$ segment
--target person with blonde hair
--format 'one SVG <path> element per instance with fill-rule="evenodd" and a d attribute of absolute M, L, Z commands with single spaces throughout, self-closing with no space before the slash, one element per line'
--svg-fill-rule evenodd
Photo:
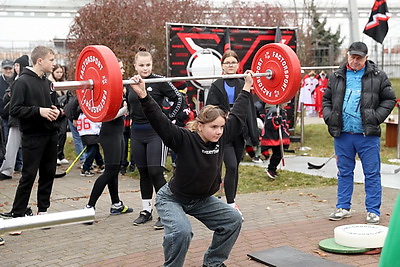
<path fill-rule="evenodd" d="M 132 120 L 131 131 L 131 148 L 133 151 L 133 155 L 140 177 L 140 186 L 143 208 L 140 212 L 138 218 L 134 220 L 133 224 L 137 226 L 152 220 L 152 211 L 153 207 L 152 200 L 154 190 L 157 192 L 166 182 L 164 175 L 164 171 L 165 163 L 168 152 L 168 147 L 164 145 L 160 137 L 149 122 L 149 118 L 142 111 L 137 93 L 130 87 L 127 88 L 127 99 L 130 116 Z M 161 83 L 146 83 L 146 88 L 149 93 L 162 108 L 164 98 L 168 98 L 168 102 L 172 103 L 171 107 L 163 110 L 171 121 L 175 119 L 181 109 L 184 100 L 177 88 L 170 82 L 163 82 Z M 153 62 L 152 55 L 142 48 L 135 56 L 134 68 L 142 79 L 153 78 L 162 78 L 162 76 L 152 73 Z M 158 219 L 154 226 L 155 230 L 163 229 L 162 225 Z"/>
<path fill-rule="evenodd" d="M 142 78 L 138 76 L 131 78 L 139 84 L 131 85 L 137 95 L 140 106 L 152 127 L 166 145 L 177 153 L 176 168 L 170 181 L 160 188 L 156 197 L 156 207 L 164 228 L 164 237 L 163 241 L 164 253 L 164 266 L 171 266 L 176 267 L 183 266 L 188 249 L 193 235 L 190 221 L 186 214 L 193 216 L 200 221 L 209 229 L 214 232 L 211 244 L 205 254 L 203 260 L 203 266 L 225 266 L 223 262 L 227 259 L 239 235 L 242 223 L 241 215 L 232 207 L 218 199 L 214 194 L 218 191 L 221 181 L 221 171 L 226 143 L 231 142 L 242 128 L 246 119 L 250 96 L 250 92 L 253 82 L 251 71 L 247 71 L 244 86 L 229 114 L 229 115 L 218 107 L 211 105 L 205 106 L 194 120 L 188 124 L 188 129 L 173 124 L 163 113 L 158 103 L 149 95 Z"/>

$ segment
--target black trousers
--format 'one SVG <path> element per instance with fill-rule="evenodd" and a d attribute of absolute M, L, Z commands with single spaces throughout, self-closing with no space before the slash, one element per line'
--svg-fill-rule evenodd
<path fill-rule="evenodd" d="M 103 122 L 100 134 L 100 143 L 103 149 L 105 166 L 105 172 L 97 178 L 92 190 L 88 204 L 89 205 L 95 207 L 97 201 L 103 192 L 106 186 L 108 187 L 112 204 L 120 202 L 118 191 L 118 178 L 123 152 L 124 145 L 123 134 L 123 117 L 120 117 L 112 121 Z"/>
<path fill-rule="evenodd" d="M 234 203 L 236 195 L 239 177 L 238 168 L 239 168 L 239 164 L 242 159 L 245 145 L 245 141 L 242 135 L 238 135 L 232 142 L 226 145 L 224 153 L 224 157 L 225 171 L 226 169 L 224 180 L 224 187 L 226 198 L 228 204 Z"/>
<path fill-rule="evenodd" d="M 23 167 L 22 172 L 22 176 L 19 181 L 14 200 L 12 211 L 16 216 L 24 216 L 26 210 L 28 205 L 32 189 L 38 172 L 39 172 L 37 195 L 37 204 L 39 212 L 46 212 L 50 204 L 50 198 L 56 169 L 58 134 L 54 132 L 54 134 L 42 136 L 34 136 L 22 134 Z"/>
<path fill-rule="evenodd" d="M 276 146 L 262 146 L 261 150 L 264 151 L 270 149 L 272 150 L 272 154 L 270 158 L 269 164 L 267 168 L 269 170 L 276 171 L 279 164 L 282 158 L 282 155 L 280 145 Z M 284 149 L 288 149 L 289 145 L 283 145 Z"/>

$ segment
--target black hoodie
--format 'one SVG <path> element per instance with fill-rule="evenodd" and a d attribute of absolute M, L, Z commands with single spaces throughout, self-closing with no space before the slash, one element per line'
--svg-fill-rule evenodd
<path fill-rule="evenodd" d="M 52 122 L 44 118 L 40 114 L 40 107 L 50 108 L 53 105 L 59 106 L 58 105 L 56 92 L 51 90 L 50 85 L 51 83 L 44 74 L 41 78 L 29 68 L 25 68 L 18 79 L 13 84 L 11 89 L 12 93 L 10 104 L 10 115 L 20 119 L 20 128 L 24 135 L 49 135 L 57 133 L 59 127 L 58 124 L 58 120 Z"/>
<path fill-rule="evenodd" d="M 246 117 L 251 94 L 243 90 L 237 98 L 225 125 L 223 134 L 217 142 L 204 142 L 197 132 L 192 132 L 185 128 L 174 125 L 163 113 L 161 109 L 154 99 L 148 95 L 144 98 L 139 100 L 146 115 L 153 128 L 158 134 L 165 144 L 177 153 L 176 168 L 173 176 L 169 182 L 170 189 L 177 196 L 188 199 L 199 199 L 209 197 L 218 191 L 221 181 L 221 170 L 223 159 L 225 145 L 230 142 L 236 137 L 236 133 L 242 129 Z"/>

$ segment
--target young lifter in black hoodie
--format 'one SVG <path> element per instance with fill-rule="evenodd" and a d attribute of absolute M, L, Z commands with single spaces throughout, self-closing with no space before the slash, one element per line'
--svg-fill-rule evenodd
<path fill-rule="evenodd" d="M 147 93 L 144 82 L 138 75 L 131 79 L 141 83 L 135 85 L 131 85 L 137 94 L 143 110 L 151 125 L 166 145 L 177 153 L 176 166 L 173 178 L 159 190 L 156 197 L 156 207 L 165 231 L 163 244 L 165 261 L 163 266 L 183 266 L 186 254 L 193 234 L 190 222 L 186 214 L 193 216 L 214 232 L 213 241 L 204 256 L 203 266 L 225 266 L 223 262 L 227 259 L 241 229 L 242 219 L 239 213 L 232 207 L 221 201 L 213 195 L 218 191 L 221 180 L 221 170 L 225 145 L 233 139 L 236 133 L 242 129 L 247 113 L 251 87 L 253 83 L 252 72 L 248 70 L 244 86 L 229 115 L 216 106 L 205 106 L 188 129 L 176 126 L 164 115 L 159 106 Z"/>
<path fill-rule="evenodd" d="M 23 165 L 22 174 L 16 192 L 12 209 L 10 212 L 1 214 L 4 216 L 11 217 L 21 217 L 25 216 L 26 211 L 32 189 L 36 176 L 39 170 L 39 179 L 37 197 L 38 214 L 45 213 L 50 205 L 50 196 L 52 189 L 56 168 L 58 133 L 58 121 L 60 114 L 60 110 L 57 106 L 57 96 L 56 92 L 51 90 L 50 85 L 51 82 L 47 79 L 45 73 L 51 72 L 53 67 L 55 58 L 54 53 L 51 49 L 43 46 L 38 46 L 32 50 L 31 58 L 34 67 L 28 67 L 23 70 L 21 75 L 13 84 L 11 90 L 13 91 L 10 102 L 10 115 L 19 119 L 22 136 Z"/>

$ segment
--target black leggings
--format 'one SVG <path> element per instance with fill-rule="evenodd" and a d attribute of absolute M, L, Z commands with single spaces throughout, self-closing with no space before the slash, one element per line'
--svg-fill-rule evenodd
<path fill-rule="evenodd" d="M 140 187 L 142 199 L 151 199 L 153 194 L 153 186 L 156 192 L 166 183 L 163 173 L 166 157 L 168 152 L 168 148 L 163 143 L 161 139 L 153 129 L 150 124 L 137 124 L 133 123 L 131 130 L 131 141 L 135 162 L 138 168 L 140 176 Z"/>
<path fill-rule="evenodd" d="M 89 205 L 94 207 L 98 199 L 107 185 L 108 187 L 112 204 L 120 202 L 118 191 L 118 176 L 121 163 L 124 144 L 123 135 L 123 117 L 120 117 L 112 121 L 102 123 L 100 134 L 100 143 L 103 149 L 105 165 L 105 172 L 97 178 L 92 190 L 88 204 Z"/>
<path fill-rule="evenodd" d="M 226 145 L 224 152 L 224 162 L 226 170 L 224 180 L 224 186 L 227 203 L 230 204 L 235 202 L 235 200 L 237 189 L 239 176 L 238 171 L 240 161 L 242 160 L 245 144 L 243 136 L 240 135 L 232 142 Z"/>

